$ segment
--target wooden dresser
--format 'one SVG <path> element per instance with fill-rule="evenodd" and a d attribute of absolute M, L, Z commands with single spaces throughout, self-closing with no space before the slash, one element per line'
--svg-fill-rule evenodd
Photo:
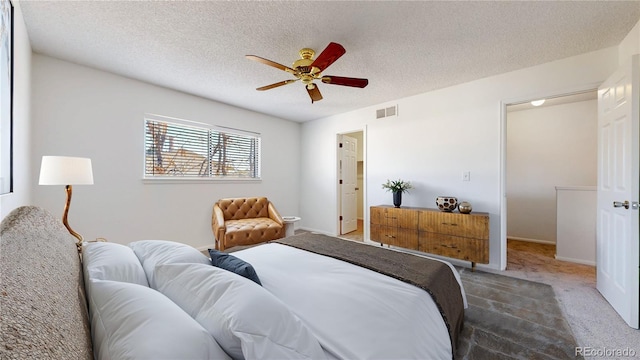
<path fill-rule="evenodd" d="M 370 240 L 385 244 L 463 260 L 470 261 L 474 271 L 476 263 L 489 263 L 489 213 L 473 212 L 469 214 L 462 214 L 458 212 L 445 212 L 435 209 L 408 207 L 396 208 L 391 206 L 383 205 L 370 207 Z"/>

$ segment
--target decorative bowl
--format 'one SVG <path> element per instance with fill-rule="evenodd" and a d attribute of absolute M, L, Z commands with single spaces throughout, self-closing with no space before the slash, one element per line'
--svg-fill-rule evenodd
<path fill-rule="evenodd" d="M 436 204 L 441 211 L 451 212 L 451 211 L 455 210 L 458 204 L 457 199 L 456 197 L 448 196 L 439 196 L 437 197 L 436 198 Z"/>
<path fill-rule="evenodd" d="M 458 206 L 458 209 L 460 213 L 467 214 L 471 213 L 472 209 L 472 207 L 470 203 L 466 201 L 462 201 Z"/>

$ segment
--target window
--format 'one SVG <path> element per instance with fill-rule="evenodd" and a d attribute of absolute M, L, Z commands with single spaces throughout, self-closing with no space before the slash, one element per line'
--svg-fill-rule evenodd
<path fill-rule="evenodd" d="M 4 194 L 13 192 L 13 157 L 12 140 L 13 91 L 13 7 L 10 1 L 2 0 L 0 2 L 0 194 Z"/>
<path fill-rule="evenodd" d="M 260 138 L 259 134 L 235 129 L 219 127 L 212 127 L 204 124 L 185 121 L 175 122 L 170 122 L 156 116 L 145 116 L 145 178 L 201 178 L 224 179 L 260 179 Z"/>

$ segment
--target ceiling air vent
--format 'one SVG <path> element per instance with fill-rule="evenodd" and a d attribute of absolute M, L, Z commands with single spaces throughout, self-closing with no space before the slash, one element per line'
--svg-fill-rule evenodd
<path fill-rule="evenodd" d="M 396 116 L 397 114 L 397 105 L 395 106 L 389 107 L 384 109 L 380 109 L 376 110 L 376 119 L 378 119 L 391 116 Z"/>

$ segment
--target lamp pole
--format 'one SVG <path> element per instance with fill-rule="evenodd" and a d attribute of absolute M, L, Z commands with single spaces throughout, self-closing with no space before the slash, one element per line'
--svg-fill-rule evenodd
<path fill-rule="evenodd" d="M 78 239 L 77 245 L 79 249 L 83 240 L 83 236 L 73 230 L 68 223 L 68 214 L 70 206 L 72 195 L 72 185 L 66 185 L 65 188 L 67 196 L 66 202 L 63 214 L 62 221 L 65 226 L 72 235 Z"/>

